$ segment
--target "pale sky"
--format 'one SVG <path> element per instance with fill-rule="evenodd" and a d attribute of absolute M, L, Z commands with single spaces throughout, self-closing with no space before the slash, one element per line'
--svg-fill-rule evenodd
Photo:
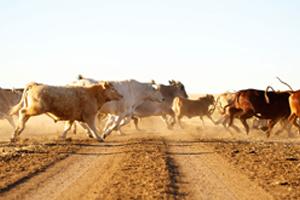
<path fill-rule="evenodd" d="M 54 85 L 63 85 L 75 80 L 78 74 L 100 80 L 112 80 L 135 79 L 145 82 L 153 79 L 160 83 L 166 84 L 171 79 L 180 80 L 186 87 L 188 93 L 216 93 L 228 90 L 236 90 L 248 88 L 265 89 L 267 85 L 271 85 L 278 89 L 287 89 L 274 78 L 278 75 L 296 89 L 300 89 L 300 0 L 197 0 L 191 1 L 161 0 L 137 1 L 125 0 L 86 0 L 82 1 L 70 0 L 1 0 L 0 5 L 0 87 L 22 87 L 27 83 L 33 81 Z"/>

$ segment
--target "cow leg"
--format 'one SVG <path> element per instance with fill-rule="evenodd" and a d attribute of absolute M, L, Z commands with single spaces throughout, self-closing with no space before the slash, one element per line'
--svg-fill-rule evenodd
<path fill-rule="evenodd" d="M 176 116 L 176 122 L 179 124 L 180 128 L 184 129 L 184 127 L 181 122 L 181 120 L 182 116 L 178 115 L 180 116 Z"/>
<path fill-rule="evenodd" d="M 171 123 L 169 122 L 167 116 L 165 114 L 161 116 L 161 118 L 166 124 L 168 129 L 172 129 L 174 124 L 173 120 Z"/>
<path fill-rule="evenodd" d="M 19 114 L 18 124 L 16 129 L 15 130 L 13 135 L 11 139 L 12 142 L 16 140 L 17 138 L 21 133 L 24 130 L 25 126 L 26 123 L 30 117 L 29 115 L 25 115 L 27 114 L 21 110 Z"/>
<path fill-rule="evenodd" d="M 4 116 L 12 127 L 13 127 L 14 130 L 16 127 L 14 120 L 11 116 Z"/>
<path fill-rule="evenodd" d="M 174 111 L 170 108 L 168 109 L 163 113 L 162 113 L 161 117 L 166 124 L 168 129 L 171 129 L 169 130 L 173 129 L 174 126 L 176 122 L 175 115 Z"/>
<path fill-rule="evenodd" d="M 64 130 L 60 137 L 61 139 L 65 139 L 66 137 L 67 132 L 70 130 L 74 121 L 66 121 L 64 126 Z"/>
<path fill-rule="evenodd" d="M 116 120 L 117 116 L 111 115 L 110 115 L 107 120 L 103 129 L 104 130 L 106 130 L 113 125 Z"/>
<path fill-rule="evenodd" d="M 122 117 L 116 116 L 111 115 L 107 121 L 102 135 L 101 137 L 104 139 L 117 127 L 118 123 L 120 123 L 122 119 L 120 118 Z"/>
<path fill-rule="evenodd" d="M 236 109 L 235 107 L 230 107 L 228 110 L 228 119 L 229 117 L 228 127 L 232 126 L 233 124 L 234 118 L 238 117 L 239 115 L 240 117 L 240 119 L 242 115 L 245 115 L 246 117 L 247 113 L 248 112 L 244 112 L 240 109 Z"/>
<path fill-rule="evenodd" d="M 250 110 L 247 110 L 241 113 L 239 117 L 241 122 L 242 122 L 243 125 L 246 131 L 247 135 L 249 134 L 250 129 L 248 124 L 246 120 L 252 117 L 254 114 L 253 110 L 249 109 Z M 238 111 L 237 115 L 239 113 Z"/>
<path fill-rule="evenodd" d="M 176 122 L 175 116 L 174 115 L 172 116 L 171 114 L 170 118 L 171 122 L 170 121 L 171 130 L 173 128 Z"/>
<path fill-rule="evenodd" d="M 92 134 L 90 129 L 89 128 L 86 123 L 84 123 L 80 122 L 81 127 L 84 129 L 85 129 L 86 133 L 89 138 L 94 138 Z"/>
<path fill-rule="evenodd" d="M 100 130 L 104 129 L 102 128 L 105 127 L 105 123 L 103 127 L 103 123 L 108 121 L 105 121 L 105 120 L 108 116 L 108 114 L 98 113 L 97 117 L 96 118 L 97 129 Z"/>
<path fill-rule="evenodd" d="M 202 122 L 203 127 L 205 127 L 205 122 L 204 124 L 203 116 L 200 116 L 200 118 Z"/>
<path fill-rule="evenodd" d="M 120 120 L 120 122 L 118 122 L 119 117 L 117 116 L 114 121 L 115 122 L 111 124 L 110 129 L 111 129 L 118 132 L 119 135 L 124 135 L 124 133 L 121 129 L 122 126 L 128 123 L 129 123 L 130 119 L 129 120 L 125 117 L 124 119 Z"/>
<path fill-rule="evenodd" d="M 138 125 L 139 121 L 139 118 L 134 116 L 132 118 L 134 122 L 135 128 L 136 130 L 141 131 L 141 130 Z"/>
<path fill-rule="evenodd" d="M 124 118 L 117 127 L 114 128 L 117 129 L 119 131 L 120 135 L 124 135 L 124 132 L 121 130 L 122 126 L 123 126 L 129 123 L 132 118 L 132 116 L 128 116 Z"/>
<path fill-rule="evenodd" d="M 123 113 L 119 116 L 115 117 L 113 116 L 109 119 L 108 123 L 112 123 L 113 124 L 109 127 L 106 127 L 106 128 L 103 133 L 102 136 L 103 139 L 107 137 L 114 129 L 119 128 L 120 128 L 120 124 L 124 118 L 125 119 L 127 116 L 128 118 L 129 119 L 127 123 L 130 121 L 131 117 L 131 114 L 130 117 L 127 113 Z M 124 121 L 123 124 L 124 125 L 125 125 Z M 109 122 L 110 121 L 112 122 Z"/>
<path fill-rule="evenodd" d="M 278 121 L 279 120 L 269 120 L 268 123 L 268 128 L 266 132 L 267 138 L 271 137 L 270 136 L 271 131 L 272 129 Z"/>
<path fill-rule="evenodd" d="M 250 131 L 249 126 L 247 122 L 246 119 L 242 118 L 240 120 L 242 123 L 246 131 L 247 135 L 249 134 L 249 129 Z"/>
<path fill-rule="evenodd" d="M 217 124 L 213 119 L 211 116 L 212 115 L 206 115 L 213 123 L 213 124 L 217 125 Z"/>
<path fill-rule="evenodd" d="M 77 123 L 75 123 L 77 122 L 73 123 L 73 131 L 72 131 L 75 136 L 77 132 Z"/>
<path fill-rule="evenodd" d="M 232 113 L 230 113 L 228 119 L 228 120 L 225 119 L 224 121 L 228 121 L 228 127 L 232 126 L 234 119 L 234 114 Z"/>
<path fill-rule="evenodd" d="M 216 122 L 214 123 L 217 125 L 221 123 L 222 123 L 222 124 L 226 130 L 227 130 L 231 133 L 230 129 L 229 129 L 230 127 L 234 129 L 237 132 L 241 132 L 239 128 L 232 122 L 234 122 L 234 118 L 232 118 L 231 126 L 230 124 L 229 126 L 230 119 L 230 115 L 225 115 Z M 227 126 L 228 123 L 228 128 Z"/>
<path fill-rule="evenodd" d="M 298 131 L 300 135 L 300 126 L 297 122 L 297 116 L 294 114 L 293 114 L 289 116 L 288 121 L 290 122 L 298 128 Z"/>
<path fill-rule="evenodd" d="M 289 122 L 285 120 L 286 121 L 282 121 L 282 119 L 280 122 L 281 128 L 278 128 L 280 129 L 276 131 L 275 134 L 276 135 L 280 135 L 278 134 L 284 131 L 282 130 L 286 130 L 289 134 L 288 128 Z"/>
<path fill-rule="evenodd" d="M 98 135 L 98 131 L 97 130 L 95 121 L 96 117 L 97 116 L 90 116 L 92 117 L 84 118 L 84 122 L 85 121 L 87 125 L 90 130 L 92 136 L 100 142 L 104 142 L 104 138 L 103 138 Z"/>

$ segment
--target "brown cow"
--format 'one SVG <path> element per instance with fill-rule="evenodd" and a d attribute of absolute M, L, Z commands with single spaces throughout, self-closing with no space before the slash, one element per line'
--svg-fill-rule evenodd
<path fill-rule="evenodd" d="M 278 80 L 285 85 L 289 87 L 288 88 L 292 91 L 289 91 L 290 96 L 289 97 L 288 101 L 289 101 L 290 112 L 290 116 L 288 118 L 288 122 L 289 122 L 296 126 L 298 129 L 299 135 L 300 133 L 300 127 L 299 123 L 300 111 L 300 90 L 296 91 L 294 91 L 292 87 L 287 83 L 283 81 L 278 77 L 277 78 Z M 287 126 L 286 124 L 285 128 Z"/>
<path fill-rule="evenodd" d="M 290 114 L 289 102 L 288 101 L 290 95 L 289 92 L 281 92 L 269 91 L 269 92 L 261 90 L 251 89 L 244 89 L 246 90 L 241 90 L 237 92 L 234 103 L 229 106 L 229 112 L 230 116 L 229 127 L 233 122 L 234 117 L 238 117 L 241 121 L 245 128 L 247 135 L 249 132 L 249 126 L 246 120 L 254 116 L 255 116 L 261 119 L 267 119 L 268 121 L 267 137 L 269 137 L 272 129 L 276 123 L 282 120 L 287 119 Z"/>
<path fill-rule="evenodd" d="M 299 90 L 297 91 L 292 92 L 289 98 L 289 104 L 291 111 L 290 115 L 288 119 L 288 121 L 295 125 L 298 129 L 300 135 L 300 126 L 297 122 L 297 118 L 299 118 L 300 116 L 300 90 Z"/>
<path fill-rule="evenodd" d="M 10 114 L 16 114 L 19 110 L 19 122 L 12 138 L 12 141 L 16 140 L 20 133 L 24 130 L 26 121 L 32 116 L 40 115 L 45 113 L 53 117 L 54 119 L 66 121 L 64 132 L 63 132 L 61 137 L 65 139 L 67 131 L 71 128 L 72 123 L 76 120 L 77 121 L 85 122 L 90 130 L 94 138 L 100 141 L 104 140 L 99 136 L 95 126 L 95 118 L 99 109 L 101 108 L 104 103 L 113 100 L 117 100 L 123 98 L 110 83 L 106 82 L 103 84 L 97 84 L 90 87 L 61 87 L 45 85 L 44 84 L 32 83 L 28 84 L 24 90 L 21 101 L 11 110 Z"/>
<path fill-rule="evenodd" d="M 200 97 L 199 99 L 195 100 L 188 99 L 180 97 L 175 97 L 173 103 L 172 108 L 175 114 L 176 122 L 181 126 L 179 127 L 183 128 L 183 126 L 180 121 L 182 117 L 186 116 L 189 118 L 195 117 L 199 116 L 202 121 L 202 122 L 204 126 L 203 116 L 207 116 L 210 120 L 214 122 L 211 116 L 213 110 L 208 108 L 215 103 L 213 102 L 215 102 L 213 95 L 207 95 L 204 97 Z"/>

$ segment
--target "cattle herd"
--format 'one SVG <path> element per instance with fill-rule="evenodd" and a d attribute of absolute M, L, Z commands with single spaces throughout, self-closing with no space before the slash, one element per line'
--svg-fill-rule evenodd
<path fill-rule="evenodd" d="M 275 91 L 272 87 L 268 86 L 266 90 L 248 89 L 240 90 L 236 92 L 227 92 L 217 95 L 208 94 L 197 99 L 190 99 L 186 93 L 184 85 L 178 81 L 169 81 L 169 85 L 158 84 L 153 81 L 146 83 L 139 82 L 135 80 L 115 81 L 98 81 L 93 79 L 85 78 L 79 75 L 78 80 L 64 86 L 52 86 L 33 82 L 28 84 L 22 89 L 0 89 L 0 115 L 1 119 L 7 119 L 10 124 L 14 129 L 10 142 L 15 142 L 24 129 L 29 118 L 36 115 L 45 114 L 55 121 L 65 121 L 65 127 L 60 137 L 64 139 L 72 126 L 77 124 L 83 127 L 87 131 L 87 135 L 101 142 L 114 130 L 118 131 L 122 134 L 121 127 L 133 120 L 135 125 L 136 129 L 140 129 L 138 123 L 141 118 L 153 116 L 160 116 L 164 121 L 168 129 L 172 129 L 177 124 L 182 128 L 181 118 L 185 116 L 189 118 L 194 117 L 200 117 L 204 126 L 203 116 L 207 117 L 216 125 L 223 124 L 226 129 L 230 127 L 240 132 L 238 127 L 233 123 L 235 119 L 239 119 L 244 127 L 247 134 L 250 130 L 247 120 L 253 117 L 253 123 L 266 132 L 268 138 L 273 127 L 279 122 L 282 126 L 279 131 L 285 130 L 290 131 L 292 124 L 296 126 L 300 133 L 300 126 L 298 120 L 300 116 L 300 91 L 294 91 L 286 82 L 280 81 L 288 86 L 290 90 L 284 91 Z M 97 127 L 99 121 L 105 121 L 101 136 Z M 211 115 L 218 113 L 218 119 L 216 122 Z M 17 116 L 18 120 L 15 126 L 15 116 Z"/>

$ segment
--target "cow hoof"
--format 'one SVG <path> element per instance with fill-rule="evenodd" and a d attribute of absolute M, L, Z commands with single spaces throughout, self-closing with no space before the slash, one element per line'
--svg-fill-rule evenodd
<path fill-rule="evenodd" d="M 98 142 L 102 143 L 103 141 L 104 143 L 104 138 L 100 137 L 98 138 Z"/>
<path fill-rule="evenodd" d="M 16 138 L 11 138 L 10 141 L 10 143 L 16 143 L 18 139 Z"/>

